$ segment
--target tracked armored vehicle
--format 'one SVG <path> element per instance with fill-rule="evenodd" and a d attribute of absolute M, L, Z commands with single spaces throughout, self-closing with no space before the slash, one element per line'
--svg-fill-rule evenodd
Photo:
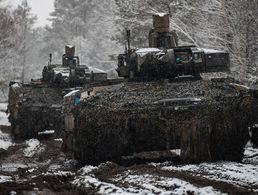
<path fill-rule="evenodd" d="M 64 107 L 66 106 L 64 103 L 64 96 L 76 90 L 86 88 L 89 84 L 102 82 L 107 80 L 107 75 L 104 71 L 83 65 L 80 64 L 79 57 L 75 56 L 75 47 L 71 46 L 66 46 L 65 53 L 62 57 L 62 64 L 52 64 L 52 55 L 50 55 L 50 59 L 48 65 L 44 67 L 41 79 L 33 80 L 29 83 L 25 83 L 17 81 L 10 82 L 9 93 L 9 102 L 8 106 L 9 116 L 9 120 L 11 124 L 14 137 L 24 139 L 43 137 L 55 137 L 59 138 L 63 136 L 63 131 L 65 126 L 64 121 Z M 73 101 L 68 98 L 69 104 L 74 105 L 78 103 L 78 102 Z"/>
<path fill-rule="evenodd" d="M 151 156 L 152 152 L 158 152 L 171 154 L 168 156 L 158 156 L 165 160 L 171 160 L 180 158 L 181 162 L 194 163 L 209 161 L 227 160 L 232 161 L 241 161 L 246 143 L 249 139 L 249 132 L 248 128 L 257 123 L 257 111 L 258 105 L 257 99 L 249 95 L 249 90 L 240 91 L 231 80 L 222 82 L 206 80 L 208 81 L 196 80 L 198 81 L 163 82 L 134 82 L 124 83 L 108 88 L 103 88 L 90 97 L 81 101 L 80 105 L 77 106 L 73 113 L 74 119 L 74 152 L 75 158 L 84 164 L 96 164 L 107 161 L 115 161 L 120 163 L 124 163 L 128 160 L 134 163 L 143 162 L 147 159 L 151 161 L 155 160 L 154 156 Z M 144 154 L 143 158 L 138 154 Z M 173 151 L 180 151 L 179 154 Z"/>
<path fill-rule="evenodd" d="M 62 57 L 62 64 L 52 64 L 52 54 L 50 54 L 50 58 L 49 63 L 48 65 L 44 67 L 42 75 L 42 81 L 45 82 L 58 85 L 74 87 L 75 86 L 81 86 L 87 83 L 100 80 L 106 80 L 108 75 L 104 72 L 100 72 L 96 73 L 92 68 L 85 65 L 80 65 L 80 60 L 78 56 L 75 56 L 75 47 L 69 45 L 65 47 L 65 53 Z"/>
<path fill-rule="evenodd" d="M 127 79 L 118 85 L 94 87 L 83 92 L 80 104 L 75 108 L 71 114 L 74 120 L 72 137 L 73 143 L 69 146 L 75 157 L 82 164 L 96 164 L 107 161 L 115 161 L 121 163 L 134 163 L 150 161 L 171 160 L 194 163 L 221 160 L 240 161 L 243 157 L 244 148 L 249 138 L 248 128 L 257 122 L 256 114 L 258 106 L 256 97 L 251 95 L 249 88 L 241 85 L 232 79 L 228 78 L 185 80 L 175 79 L 188 75 L 199 77 L 200 73 L 209 72 L 229 72 L 229 53 L 222 51 L 203 49 L 193 46 L 177 46 L 177 38 L 174 32 L 169 32 L 169 17 L 165 16 L 154 16 L 154 30 L 151 30 L 149 36 L 150 48 L 138 49 L 132 49 L 130 45 L 130 31 L 127 32 L 128 45 L 125 54 L 119 54 L 117 71 L 119 76 Z"/>

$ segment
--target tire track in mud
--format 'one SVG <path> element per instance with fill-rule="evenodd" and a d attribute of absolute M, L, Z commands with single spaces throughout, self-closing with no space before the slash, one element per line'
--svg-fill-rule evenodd
<path fill-rule="evenodd" d="M 207 187 L 212 187 L 222 193 L 225 193 L 231 195 L 254 195 L 258 193 L 250 189 L 244 188 L 226 182 L 213 180 L 203 177 L 200 175 L 193 175 L 195 174 L 190 172 L 184 171 L 180 171 L 172 170 L 174 171 L 162 170 L 161 168 L 155 167 L 148 165 L 138 165 L 128 168 L 123 168 L 121 167 L 109 170 L 99 172 L 94 175 L 101 181 L 113 184 L 116 186 L 123 188 L 127 188 L 133 184 L 125 182 L 121 183 L 120 181 L 115 181 L 114 179 L 118 174 L 122 177 L 126 177 L 129 170 L 131 175 L 135 175 L 140 176 L 148 174 L 149 175 L 158 177 L 173 178 L 179 179 L 183 181 L 188 182 L 193 185 L 200 188 Z M 140 188 L 137 184 L 135 187 Z"/>
<path fill-rule="evenodd" d="M 251 194 L 257 194 L 254 192 L 244 188 L 238 187 L 232 184 L 220 181 L 211 180 L 203 177 L 201 176 L 193 175 L 190 173 L 186 171 L 166 171 L 159 169 L 155 169 L 157 170 L 152 170 L 153 173 L 151 174 L 156 174 L 160 176 L 171 177 L 175 177 L 182 180 L 186 181 L 194 185 L 199 187 L 212 186 L 213 188 L 218 190 L 224 193 L 235 195 L 236 194 L 244 194 L 242 195 Z"/>

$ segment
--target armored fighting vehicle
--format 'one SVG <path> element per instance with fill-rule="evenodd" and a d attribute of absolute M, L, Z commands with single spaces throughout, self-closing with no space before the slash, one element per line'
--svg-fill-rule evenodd
<path fill-rule="evenodd" d="M 132 49 L 130 45 L 130 31 L 127 31 L 128 46 L 124 54 L 119 55 L 117 71 L 119 76 L 127 79 L 123 82 L 116 85 L 96 87 L 82 91 L 81 101 L 79 105 L 70 113 L 73 119 L 69 129 L 72 141 L 68 147 L 75 157 L 81 164 L 96 164 L 107 161 L 115 161 L 121 163 L 133 163 L 160 160 L 174 160 L 179 158 L 181 162 L 194 163 L 222 160 L 239 161 L 243 158 L 244 147 L 249 139 L 249 128 L 258 121 L 256 114 L 258 106 L 257 97 L 251 95 L 249 88 L 241 85 L 231 78 L 226 78 L 187 80 L 175 80 L 176 77 L 181 77 L 189 74 L 198 78 L 200 73 L 209 72 L 229 72 L 229 56 L 228 52 L 200 48 L 193 46 L 177 46 L 177 37 L 174 32 L 169 31 L 169 18 L 167 14 L 163 16 L 154 16 L 154 29 L 150 31 L 149 36 L 150 48 Z"/>
<path fill-rule="evenodd" d="M 52 55 L 50 55 L 50 59 L 48 65 L 44 67 L 41 79 L 32 80 L 31 82 L 27 83 L 16 81 L 10 82 L 9 93 L 9 102 L 8 106 L 9 116 L 9 120 L 11 124 L 14 137 L 24 139 L 43 137 L 62 137 L 64 128 L 64 96 L 79 89 L 87 88 L 89 84 L 102 82 L 107 80 L 107 73 L 101 70 L 81 64 L 78 56 L 75 56 L 75 46 L 65 46 L 65 53 L 62 57 L 62 64 L 52 64 Z M 72 105 L 78 104 L 78 99 L 71 101 L 67 98 Z"/>
<path fill-rule="evenodd" d="M 75 47 L 73 46 L 67 45 L 65 48 L 65 53 L 62 57 L 62 64 L 52 64 L 52 54 L 50 54 L 50 57 L 49 64 L 43 68 L 42 79 L 43 82 L 47 82 L 52 84 L 56 84 L 66 86 L 72 86 L 70 87 L 77 86 L 81 86 L 85 84 L 86 83 L 92 82 L 98 80 L 105 80 L 107 79 L 107 75 L 104 71 L 96 73 L 92 68 L 85 65 L 80 65 L 80 60 L 78 56 L 75 56 Z"/>

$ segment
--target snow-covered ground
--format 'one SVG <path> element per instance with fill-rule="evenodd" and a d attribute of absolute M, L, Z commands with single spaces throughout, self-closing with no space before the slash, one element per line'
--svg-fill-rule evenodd
<path fill-rule="evenodd" d="M 3 133 L 0 129 L 0 149 L 2 149 L 7 150 L 10 146 L 14 145 L 12 142 L 12 141 L 9 134 Z"/>
<path fill-rule="evenodd" d="M 10 126 L 10 124 L 8 120 L 8 117 L 5 112 L 0 111 L 0 125 L 9 126 Z"/>
<path fill-rule="evenodd" d="M 13 145 L 12 140 L 9 134 L 5 133 L 2 132 L 0 128 L 0 149 L 2 149 L 6 150 L 11 146 Z M 1 125 L 6 126 L 10 126 L 10 124 L 8 120 L 8 117 L 5 112 L 2 112 L 7 109 L 7 104 L 5 103 L 0 103 L 0 127 Z"/>
<path fill-rule="evenodd" d="M 247 147 L 246 147 L 244 155 L 245 155 L 245 158 L 243 159 L 243 163 L 247 163 L 257 165 L 258 167 L 258 148 L 255 148 L 250 145 Z"/>
<path fill-rule="evenodd" d="M 5 111 L 7 108 L 8 103 L 3 102 L 5 103 L 0 102 L 0 111 Z"/>
<path fill-rule="evenodd" d="M 190 183 L 176 178 L 162 177 L 149 174 L 142 174 L 142 175 L 131 173 L 129 170 L 128 172 L 121 174 L 116 175 L 111 181 L 110 183 L 101 181 L 92 175 L 90 174 L 85 175 L 81 175 L 75 178 L 75 179 L 72 183 L 77 186 L 82 187 L 88 188 L 93 187 L 97 189 L 97 193 L 102 194 L 162 194 L 175 194 L 179 195 L 190 194 L 223 194 L 210 186 L 206 187 L 198 187 L 191 184 Z M 118 183 L 120 185 L 114 185 Z"/>
<path fill-rule="evenodd" d="M 27 148 L 25 148 L 23 152 L 24 152 L 24 156 L 27 157 L 32 157 L 36 154 L 41 153 L 43 150 L 44 152 L 44 147 L 41 143 L 40 145 L 40 141 L 36 139 L 31 139 L 27 141 L 26 142 Z"/>
<path fill-rule="evenodd" d="M 217 162 L 213 163 L 204 163 L 197 165 L 186 165 L 174 166 L 158 165 L 160 166 L 162 170 L 171 171 L 184 171 L 192 175 L 204 177 L 211 180 L 221 181 L 236 185 L 242 187 L 244 187 L 254 189 L 258 192 L 258 176 L 257 178 L 258 170 L 258 166 L 250 164 L 244 164 L 232 162 Z"/>
<path fill-rule="evenodd" d="M 1 172 L 8 173 L 12 173 L 16 172 L 20 169 L 27 169 L 36 168 L 38 167 L 37 164 L 29 163 L 28 164 L 24 162 L 9 162 L 5 163 L 2 163 L 2 165 L 0 169 Z"/>
<path fill-rule="evenodd" d="M 139 194 L 176 194 L 180 195 L 189 194 L 222 194 L 222 193 L 210 186 L 206 187 L 198 187 L 180 179 L 174 178 L 157 176 L 148 174 L 140 175 L 131 175 L 129 171 L 127 177 L 123 175 L 119 176 L 120 177 L 115 178 L 115 181 L 120 181 L 128 184 L 126 185 L 131 186 L 125 190 L 128 192 L 131 192 Z M 140 185 L 142 189 L 138 189 Z"/>
<path fill-rule="evenodd" d="M 0 184 L 3 183 L 12 181 L 12 178 L 9 176 L 1 176 L 0 174 Z"/>

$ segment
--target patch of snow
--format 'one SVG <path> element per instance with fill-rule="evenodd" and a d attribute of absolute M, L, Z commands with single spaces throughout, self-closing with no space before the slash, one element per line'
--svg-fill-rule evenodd
<path fill-rule="evenodd" d="M 27 167 L 32 168 L 37 168 L 37 165 L 35 164 L 30 164 L 14 163 L 3 163 L 1 167 L 0 168 L 1 171 L 6 172 L 14 172 L 18 171 L 19 168 L 24 169 L 29 168 Z"/>
<path fill-rule="evenodd" d="M 48 170 L 51 172 L 55 171 L 61 168 L 61 165 L 55 164 L 53 164 L 49 166 Z"/>
<path fill-rule="evenodd" d="M 251 156 L 258 155 L 258 148 L 248 147 L 245 148 L 244 156 L 246 157 Z"/>
<path fill-rule="evenodd" d="M 75 174 L 69 171 L 47 171 L 49 172 L 42 174 L 45 176 L 71 176 Z"/>
<path fill-rule="evenodd" d="M 12 180 L 13 179 L 9 176 L 4 176 L 0 175 L 0 183 L 2 183 L 11 182 Z"/>
<path fill-rule="evenodd" d="M 157 48 L 142 48 L 135 51 L 137 52 L 135 53 L 139 54 L 146 53 L 144 54 L 151 53 L 157 53 L 163 51 Z"/>
<path fill-rule="evenodd" d="M 12 125 L 9 123 L 8 116 L 6 113 L 0 111 L 0 125 L 8 126 Z"/>
<path fill-rule="evenodd" d="M 249 163 L 253 164 L 258 165 L 258 148 L 255 148 L 251 147 L 251 143 L 249 147 L 248 145 L 245 149 L 243 162 L 245 163 Z"/>
<path fill-rule="evenodd" d="M 95 170 L 99 167 L 92 166 L 88 165 L 90 166 L 86 166 L 80 169 L 79 171 L 80 175 L 86 175 L 93 171 L 94 170 Z"/>
<path fill-rule="evenodd" d="M 169 14 L 166 13 L 157 13 L 155 14 L 161 17 L 163 17 Z"/>
<path fill-rule="evenodd" d="M 170 150 L 171 152 L 177 154 L 175 155 L 181 156 L 181 149 L 173 149 L 175 150 Z"/>
<path fill-rule="evenodd" d="M 21 86 L 17 83 L 15 83 L 10 87 L 15 88 L 19 88 Z"/>
<path fill-rule="evenodd" d="M 74 90 L 70 92 L 63 97 L 65 98 L 71 96 L 73 96 L 77 93 L 81 91 L 79 90 Z"/>
<path fill-rule="evenodd" d="M 223 51 L 212 49 L 203 48 L 201 49 L 205 52 L 204 53 L 208 54 L 215 53 L 225 53 L 225 51 Z"/>
<path fill-rule="evenodd" d="M 253 127 L 254 128 L 258 128 L 258 124 L 254 124 Z"/>
<path fill-rule="evenodd" d="M 104 182 L 102 182 L 96 178 L 95 177 L 95 176 L 91 174 L 92 171 L 98 169 L 98 167 L 92 166 L 86 166 L 82 168 L 78 171 L 78 173 L 79 175 L 75 177 L 75 178 L 71 183 L 76 186 L 78 187 L 82 187 L 87 188 L 94 187 L 94 188 L 99 190 L 98 193 L 101 194 L 130 194 L 128 193 L 124 193 L 124 190 L 112 184 Z"/>
<path fill-rule="evenodd" d="M 44 149 L 44 147 L 40 144 L 39 140 L 35 139 L 31 139 L 27 141 L 26 140 L 26 144 L 29 146 L 22 152 L 24 152 L 24 156 L 27 157 L 33 157 L 34 155 L 39 153 L 43 151 Z"/>
<path fill-rule="evenodd" d="M 10 134 L 3 133 L 0 129 L 0 148 L 6 150 L 11 146 L 15 145 L 13 144 L 11 139 L 9 135 Z"/>
<path fill-rule="evenodd" d="M 27 168 L 27 165 L 18 163 L 4 163 L 3 165 L 2 163 L 1 171 L 6 172 L 15 172 L 19 169 L 17 168 Z"/>
<path fill-rule="evenodd" d="M 11 190 L 10 195 L 17 195 L 17 192 L 16 191 L 12 191 Z"/>
<path fill-rule="evenodd" d="M 35 171 L 37 169 L 33 168 L 31 169 L 29 169 L 28 172 L 31 173 Z"/>
<path fill-rule="evenodd" d="M 196 175 L 200 175 L 208 179 L 230 183 L 238 186 L 250 188 L 254 189 L 258 189 L 258 179 L 257 175 L 258 171 L 258 166 L 257 166 L 250 164 L 246 164 L 231 162 L 218 162 L 216 163 L 203 163 L 199 165 L 192 165 L 170 166 L 165 166 L 161 168 L 164 170 L 181 171 L 185 171 L 191 174 Z"/>
<path fill-rule="evenodd" d="M 54 134 L 55 132 L 55 130 L 45 130 L 47 131 L 39 132 L 38 131 L 38 135 L 45 135 Z"/>
<path fill-rule="evenodd" d="M 5 111 L 7 109 L 8 103 L 0 103 L 0 109 L 1 111 Z"/>
<path fill-rule="evenodd" d="M 77 175 L 71 183 L 77 187 L 88 188 L 93 188 L 98 190 L 97 194 L 108 194 L 112 195 L 119 194 L 165 194 L 177 194 L 181 195 L 186 194 L 222 194 L 222 193 L 209 186 L 205 187 L 198 187 L 193 185 L 188 182 L 178 179 L 146 174 L 140 175 L 133 174 L 132 171 L 128 171 L 121 175 L 116 175 L 110 182 L 104 182 L 95 177 L 92 171 L 98 169 L 101 165 L 98 167 L 90 166 L 86 166 L 80 169 Z M 117 182 L 121 185 L 116 185 Z M 120 187 L 125 186 L 127 187 Z"/>
<path fill-rule="evenodd" d="M 106 72 L 100 69 L 93 67 L 88 67 L 90 72 L 91 74 L 91 72 L 96 73 L 106 73 Z"/>
<path fill-rule="evenodd" d="M 238 89 L 240 91 L 249 91 L 250 89 L 248 86 L 244 85 L 242 85 L 234 83 L 232 83 L 228 84 L 236 89 Z"/>
<path fill-rule="evenodd" d="M 54 141 L 59 142 L 63 142 L 63 139 L 61 138 L 57 138 L 59 139 L 54 139 Z"/>
<path fill-rule="evenodd" d="M 246 145 L 246 148 L 251 147 L 253 147 L 253 145 L 251 141 L 252 140 L 249 140 Z M 251 136 L 251 135 L 250 134 L 250 136 Z"/>
<path fill-rule="evenodd" d="M 98 194 L 109 194 L 113 195 L 118 194 L 173 194 L 181 195 L 186 194 L 223 194 L 211 187 L 206 187 L 200 188 L 193 185 L 185 181 L 174 178 L 160 177 L 146 174 L 144 175 L 132 175 L 129 170 L 126 174 L 121 176 L 119 175 L 113 180 L 116 184 L 117 182 L 121 183 L 125 183 L 127 187 L 123 187 L 117 186 L 112 183 L 103 182 L 99 180 L 92 175 L 80 176 L 76 177 L 72 184 L 73 184 L 79 187 L 89 188 L 92 187 L 95 189 L 98 189 Z"/>
<path fill-rule="evenodd" d="M 127 195 L 132 194 L 136 194 L 134 193 L 127 192 L 121 188 L 114 185 L 106 182 L 102 182 L 93 176 L 92 175 L 88 175 L 86 176 L 82 176 L 76 177 L 74 181 L 72 181 L 72 184 L 78 187 L 82 187 L 87 188 L 93 187 L 96 189 L 98 189 L 98 193 L 101 194 L 108 194 L 112 195 L 119 194 Z"/>
<path fill-rule="evenodd" d="M 156 176 L 147 174 L 143 175 L 132 175 L 129 171 L 128 173 L 125 177 L 124 175 L 114 179 L 114 181 L 118 182 L 122 182 L 125 183 L 130 186 L 127 190 L 134 193 L 141 194 L 175 194 L 179 195 L 188 194 L 223 194 L 212 187 L 210 186 L 201 188 L 193 185 L 188 182 L 176 178 L 172 178 Z M 140 187 L 141 189 L 138 188 Z"/>

